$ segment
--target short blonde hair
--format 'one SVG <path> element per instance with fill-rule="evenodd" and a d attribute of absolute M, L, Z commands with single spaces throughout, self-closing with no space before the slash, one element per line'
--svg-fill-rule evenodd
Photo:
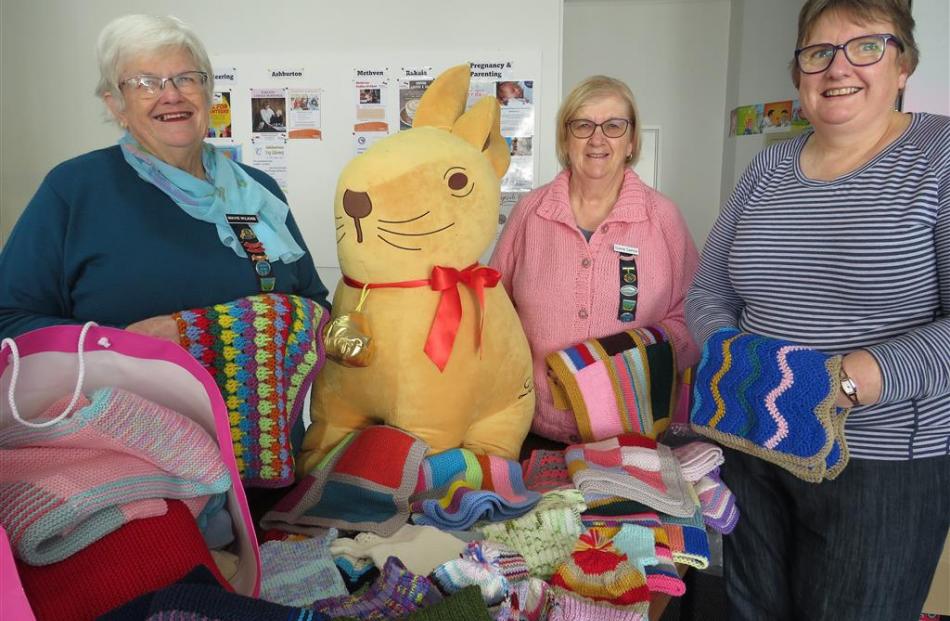
<path fill-rule="evenodd" d="M 120 110 L 124 109 L 125 101 L 118 83 L 123 62 L 132 56 L 156 53 L 164 49 L 175 48 L 183 50 L 191 56 L 198 70 L 208 74 L 208 79 L 205 84 L 205 100 L 210 104 L 213 94 L 213 68 L 204 46 L 195 33 L 178 18 L 171 16 L 157 16 L 141 14 L 131 14 L 114 19 L 103 28 L 97 41 L 97 57 L 100 75 L 95 94 L 101 98 L 107 91 L 116 101 Z"/>
<path fill-rule="evenodd" d="M 861 24 L 873 21 L 886 21 L 892 23 L 894 32 L 890 33 L 896 36 L 904 46 L 900 61 L 905 72 L 910 75 L 915 71 L 919 58 L 919 49 L 914 38 L 915 21 L 913 17 L 907 0 L 808 0 L 803 6 L 799 14 L 798 33 L 795 48 L 800 48 L 813 30 L 820 17 L 829 12 L 837 12 L 846 16 Z M 799 88 L 801 73 L 794 57 L 789 66 L 794 87 Z"/>
<path fill-rule="evenodd" d="M 633 146 L 632 154 L 627 159 L 627 165 L 633 165 L 638 161 L 640 153 L 640 127 L 637 109 L 634 97 L 630 89 L 623 81 L 603 75 L 596 75 L 587 78 L 574 87 L 561 103 L 556 120 L 556 155 L 563 169 L 568 169 L 570 165 L 567 145 L 571 137 L 567 125 L 579 109 L 593 100 L 614 96 L 625 102 L 630 123 L 629 130 Z"/>

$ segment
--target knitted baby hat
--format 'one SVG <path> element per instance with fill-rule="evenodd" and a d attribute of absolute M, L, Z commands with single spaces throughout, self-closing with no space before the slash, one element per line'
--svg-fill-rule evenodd
<path fill-rule="evenodd" d="M 328 315 L 316 301 L 294 295 L 270 293 L 250 296 L 222 304 L 178 312 L 173 315 L 178 325 L 180 344 L 210 372 L 223 396 L 229 413 L 234 453 L 244 486 L 279 487 L 291 484 L 294 478 L 293 450 L 290 433 L 299 416 L 315 374 L 324 364 L 325 354 L 320 333 Z"/>
<path fill-rule="evenodd" d="M 528 568 L 523 557 L 513 550 L 503 545 L 489 541 L 474 541 L 469 543 L 459 559 L 446 562 L 435 569 L 429 577 L 446 593 L 454 593 L 468 586 L 479 586 L 485 602 L 489 605 L 498 604 L 508 596 L 511 591 L 511 583 L 528 578 Z"/>
<path fill-rule="evenodd" d="M 229 474 L 221 459 L 218 446 L 205 430 L 189 418 L 128 391 L 116 388 L 99 388 L 71 415 L 54 425 L 41 428 L 13 425 L 0 430 L 0 499 L 0 519 L 19 558 L 36 566 L 60 561 L 133 519 L 164 514 L 166 507 L 164 498 L 184 499 L 194 515 L 200 513 L 209 495 L 225 492 L 232 486 Z M 63 410 L 58 401 L 39 418 L 48 419 Z"/>
<path fill-rule="evenodd" d="M 172 584 L 198 565 L 206 566 L 218 584 L 228 585 L 218 572 L 189 509 L 181 501 L 171 500 L 164 515 L 134 520 L 60 562 L 42 566 L 33 566 L 17 561 L 19 577 L 37 620 L 51 619 L 75 621 L 91 620 L 141 595 Z"/>
<path fill-rule="evenodd" d="M 582 597 L 619 607 L 639 607 L 649 602 L 649 591 L 643 575 L 630 563 L 628 558 L 614 546 L 607 529 L 595 527 L 590 529 L 581 536 L 569 558 L 555 573 L 550 582 L 555 589 L 569 592 Z"/>
<path fill-rule="evenodd" d="M 259 546 L 262 566 L 260 597 L 268 601 L 288 606 L 310 606 L 315 600 L 344 595 L 348 593 L 330 550 L 330 545 L 337 537 L 337 530 L 331 528 L 325 536 L 299 541 L 268 541 Z"/>

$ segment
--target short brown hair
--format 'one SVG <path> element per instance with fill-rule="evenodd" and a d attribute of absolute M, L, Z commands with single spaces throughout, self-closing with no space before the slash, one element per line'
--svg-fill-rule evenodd
<path fill-rule="evenodd" d="M 820 17 L 828 12 L 837 12 L 847 15 L 859 23 L 874 21 L 888 21 L 895 27 L 892 33 L 899 38 L 904 47 L 900 61 L 905 72 L 909 75 L 915 71 L 919 58 L 919 51 L 913 34 L 915 22 L 911 13 L 908 0 L 808 0 L 801 9 L 799 16 L 796 48 L 801 48 L 804 42 L 811 33 Z M 800 81 L 800 72 L 794 57 L 789 66 L 794 85 L 798 89 Z"/>
<path fill-rule="evenodd" d="M 629 129 L 633 143 L 633 151 L 627 162 L 628 166 L 637 162 L 640 152 L 640 126 L 635 99 L 630 89 L 623 81 L 603 75 L 596 75 L 587 78 L 574 87 L 561 103 L 557 116 L 556 139 L 556 152 L 558 160 L 565 169 L 570 167 L 567 145 L 570 137 L 566 124 L 578 110 L 592 100 L 612 96 L 616 96 L 625 102 L 631 125 Z"/>

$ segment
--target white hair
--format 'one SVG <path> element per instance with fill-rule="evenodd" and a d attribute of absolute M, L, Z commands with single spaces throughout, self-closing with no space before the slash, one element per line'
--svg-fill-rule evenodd
<path fill-rule="evenodd" d="M 190 54 L 196 65 L 196 70 L 208 73 L 208 79 L 204 86 L 206 99 L 210 105 L 213 93 L 213 68 L 203 44 L 194 32 L 178 18 L 171 16 L 157 16 L 142 14 L 133 14 L 116 18 L 105 26 L 99 36 L 97 44 L 97 55 L 100 77 L 96 89 L 96 95 L 100 97 L 109 92 L 117 102 L 120 110 L 124 108 L 125 102 L 118 84 L 122 65 L 128 58 L 145 54 L 153 54 L 168 48 L 178 48 Z"/>

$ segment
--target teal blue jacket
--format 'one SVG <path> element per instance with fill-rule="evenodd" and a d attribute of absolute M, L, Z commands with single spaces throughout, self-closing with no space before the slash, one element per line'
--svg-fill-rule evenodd
<path fill-rule="evenodd" d="M 85 154 L 58 165 L 47 175 L 15 226 L 0 255 L 0 339 L 44 326 L 93 320 L 102 325 L 122 327 L 142 319 L 228 301 L 259 292 L 259 282 L 248 259 L 240 257 L 220 242 L 214 225 L 191 218 L 158 188 L 140 178 L 124 159 L 117 145 Z M 274 263 L 275 291 L 308 297 L 328 308 L 327 292 L 308 252 L 294 264 Z M 258 170 L 244 166 L 247 172 L 281 200 L 286 200 L 273 178 Z M 287 226 L 302 248 L 307 248 L 291 215 Z"/>

